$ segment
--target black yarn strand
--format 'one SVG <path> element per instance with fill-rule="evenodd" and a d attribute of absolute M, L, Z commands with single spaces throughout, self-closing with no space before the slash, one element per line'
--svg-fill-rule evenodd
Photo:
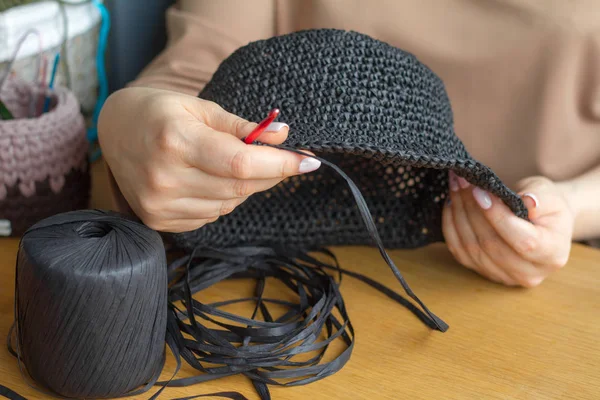
<path fill-rule="evenodd" d="M 437 330 L 444 332 L 450 327 L 446 323 L 430 311 L 411 289 L 399 270 L 385 249 L 382 241 L 365 199 L 356 185 L 347 174 L 334 164 L 322 158 L 297 149 L 281 145 L 267 145 L 267 146 L 281 149 L 293 152 L 297 154 L 313 158 L 336 171 L 347 183 L 356 201 L 357 206 L 366 228 L 374 243 L 377 247 L 381 255 L 401 284 L 407 295 L 419 304 L 425 312 Z"/>
<path fill-rule="evenodd" d="M 27 400 L 26 398 L 18 394 L 12 390 L 7 387 L 0 385 L 0 397 L 3 397 L 10 400 Z"/>
<path fill-rule="evenodd" d="M 429 327 L 445 333 L 449 326 L 431 312 L 411 289 L 385 249 L 365 200 L 355 183 L 336 165 L 322 158 L 285 146 L 270 146 L 314 158 L 336 171 L 347 183 L 354 197 L 365 226 L 384 259 L 406 292 L 421 308 L 415 305 L 391 289 L 362 274 L 342 269 L 335 255 L 327 249 L 314 250 L 332 260 L 331 264 L 320 261 L 299 248 L 263 246 L 258 245 L 223 249 L 196 247 L 189 256 L 175 261 L 169 266 L 170 288 L 170 322 L 168 332 L 170 346 L 179 362 L 180 351 L 187 363 L 204 374 L 160 383 L 165 386 L 185 386 L 240 373 L 250 378 L 261 399 L 266 400 L 271 398 L 268 385 L 291 386 L 309 383 L 337 372 L 349 360 L 354 344 L 354 331 L 346 310 L 339 288 L 343 275 L 349 275 L 367 284 L 407 308 Z M 256 283 L 253 297 L 205 304 L 191 296 L 224 279 L 255 278 Z M 299 303 L 264 298 L 265 282 L 268 277 L 275 278 L 297 294 Z M 251 318 L 240 317 L 220 310 L 222 306 L 249 301 L 255 302 Z M 340 337 L 348 347 L 332 361 L 320 364 L 330 344 Z M 289 311 L 275 320 L 267 307 L 274 303 L 289 307 Z M 293 356 L 317 350 L 318 354 L 305 361 L 292 361 Z M 197 318 L 211 322 L 224 329 L 209 329 L 199 324 Z M 337 273 L 339 283 L 335 282 L 325 269 Z M 214 318 L 223 318 L 246 327 L 221 322 Z M 186 310 L 180 310 L 174 305 L 177 301 L 182 302 Z M 335 308 L 343 318 L 340 322 L 332 313 Z M 264 322 L 254 320 L 260 309 Z M 325 340 L 316 342 L 323 329 L 326 336 Z M 192 336 L 194 340 L 184 339 L 182 332 Z M 203 363 L 222 366 L 205 367 Z M 234 347 L 231 343 L 240 343 L 241 347 Z M 279 379 L 293 379 L 286 383 Z"/>
<path fill-rule="evenodd" d="M 364 275 L 342 269 L 335 255 L 327 249 L 314 250 L 334 261 L 330 264 L 318 260 L 301 249 L 254 245 L 222 249 L 196 247 L 190 255 L 177 260 L 169 266 L 169 276 L 174 279 L 170 284 L 171 291 L 169 296 L 171 319 L 177 322 L 177 329 L 170 329 L 168 334 L 176 336 L 173 340 L 190 365 L 205 374 L 166 382 L 167 386 L 184 386 L 239 373 L 251 379 L 261 399 L 271 399 L 267 385 L 291 386 L 309 383 L 337 372 L 349 360 L 354 344 L 354 330 L 347 313 L 338 283 L 324 270 L 336 271 L 341 283 L 342 275 L 349 275 L 364 282 L 407 308 L 429 327 L 444 332 L 449 327 L 430 311 L 413 292 L 385 250 L 365 201 L 357 187 L 345 173 L 328 161 L 292 148 L 272 146 L 318 159 L 341 175 L 349 185 L 366 226 L 385 261 L 390 267 L 408 295 L 422 307 L 423 311 L 394 291 Z M 204 304 L 191 296 L 223 279 L 256 278 L 254 297 Z M 275 278 L 297 294 L 300 304 L 264 298 L 265 281 L 267 277 Z M 254 300 L 255 305 L 250 319 L 219 310 L 220 306 Z M 330 343 L 341 337 L 348 347 L 332 361 L 320 364 Z M 273 303 L 287 306 L 291 309 L 275 320 L 266 305 Z M 292 356 L 318 350 L 317 355 L 306 361 L 291 361 Z M 197 317 L 211 322 L 226 330 L 207 329 L 198 324 Z M 223 318 L 246 325 L 246 328 L 218 321 L 214 317 Z M 319 343 L 315 342 L 324 328 L 326 332 L 326 339 Z M 186 310 L 180 310 L 173 304 L 178 301 L 182 302 Z M 254 320 L 260 308 L 264 322 Z M 222 367 L 204 367 L 201 362 L 222 365 Z M 184 339 L 182 332 L 191 335 L 197 342 Z M 343 318 L 340 322 L 332 313 L 335 308 Z M 242 347 L 234 347 L 230 343 L 240 343 Z M 294 379 L 283 383 L 278 379 Z M 295 367 L 286 370 L 281 367 Z M 224 347 L 223 340 L 229 341 Z M 183 275 L 179 270 L 184 267 Z"/>
<path fill-rule="evenodd" d="M 199 351 L 202 347 L 183 340 L 182 331 L 209 343 L 212 338 L 193 331 L 193 322 L 186 323 L 178 314 L 175 307 L 171 307 L 171 316 L 178 321 L 179 331 L 174 332 L 180 345 L 184 342 L 187 350 L 196 356 L 185 359 L 194 367 L 208 374 L 171 381 L 168 386 L 182 386 L 237 373 L 242 373 L 251 379 L 262 399 L 268 399 L 270 395 L 266 385 L 290 386 L 309 383 L 338 371 L 348 361 L 354 342 L 354 333 L 335 281 L 318 266 L 308 267 L 266 246 L 257 255 L 258 246 L 221 250 L 209 249 L 200 249 L 197 254 L 208 254 L 209 258 L 198 256 L 200 260 L 192 264 L 189 257 L 190 272 L 200 269 L 209 274 L 213 273 L 215 267 L 223 271 L 223 279 L 237 279 L 241 276 L 248 277 L 253 276 L 259 280 L 269 277 L 276 278 L 295 290 L 299 298 L 306 296 L 306 305 L 300 307 L 292 302 L 278 301 L 278 304 L 291 307 L 285 319 L 278 322 L 263 322 L 234 317 L 228 313 L 220 312 L 216 307 L 233 302 L 223 302 L 211 305 L 192 300 L 193 305 L 186 304 L 187 313 L 217 323 L 228 330 L 229 335 L 219 335 L 243 346 L 230 348 L 233 352 L 216 346 L 211 349 L 224 353 L 220 358 L 211 353 Z M 328 363 L 318 365 L 330 343 L 339 337 L 343 337 L 348 347 L 340 356 Z M 209 315 L 231 318 L 251 328 L 246 328 L 218 322 Z M 305 361 L 291 361 L 292 356 L 317 350 L 319 354 Z M 195 280 L 187 280 L 181 289 L 174 285 L 175 289 L 190 293 L 194 292 Z M 266 305 L 272 300 L 259 296 L 248 299 L 262 304 L 265 309 L 264 315 L 271 315 Z M 198 360 L 212 364 L 219 363 L 229 367 L 198 367 Z M 328 338 L 319 343 L 315 343 L 325 325 Z M 171 295 L 172 300 L 191 299 L 184 293 Z M 336 307 L 344 319 L 340 323 L 331 313 Z M 214 257 L 221 259 L 230 254 L 231 264 L 214 261 Z M 244 263 L 246 271 L 240 275 L 238 263 Z M 278 379 L 296 379 L 290 382 L 283 383 Z M 246 253 L 242 260 L 237 256 Z M 294 369 L 285 369 L 281 367 L 294 367 Z M 333 327 L 339 330 L 334 334 Z M 202 276 L 198 276 L 198 281 L 202 280 Z"/>

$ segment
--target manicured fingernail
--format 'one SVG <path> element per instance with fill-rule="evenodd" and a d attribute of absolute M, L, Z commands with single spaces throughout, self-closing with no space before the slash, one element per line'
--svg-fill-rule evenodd
<path fill-rule="evenodd" d="M 299 169 L 299 173 L 306 173 L 311 172 L 316 170 L 321 166 L 321 162 L 320 161 L 313 158 L 308 157 L 304 159 L 300 162 Z"/>
<path fill-rule="evenodd" d="M 544 278 L 545 277 L 537 277 L 535 278 L 531 278 L 531 279 L 530 283 L 532 287 L 538 286 L 543 282 Z"/>
<path fill-rule="evenodd" d="M 470 185 L 470 183 L 463 178 L 461 177 L 457 177 L 458 181 L 459 184 L 462 189 L 465 189 L 469 187 Z"/>
<path fill-rule="evenodd" d="M 449 182 L 450 190 L 454 192 L 456 192 L 459 190 L 459 186 L 457 180 L 457 178 L 453 171 L 449 171 Z"/>
<path fill-rule="evenodd" d="M 485 210 L 489 209 L 492 205 L 492 201 L 490 196 L 487 192 L 482 189 L 478 187 L 474 187 L 473 191 L 473 195 L 478 204 Z"/>
<path fill-rule="evenodd" d="M 284 128 L 289 128 L 289 127 L 286 123 L 280 122 L 272 122 L 272 123 L 268 125 L 265 131 L 270 132 L 278 132 L 282 130 Z"/>
<path fill-rule="evenodd" d="M 524 192 L 523 197 L 529 197 L 534 203 L 533 207 L 536 208 L 539 206 L 539 201 L 537 197 L 537 196 L 532 193 L 525 193 Z"/>

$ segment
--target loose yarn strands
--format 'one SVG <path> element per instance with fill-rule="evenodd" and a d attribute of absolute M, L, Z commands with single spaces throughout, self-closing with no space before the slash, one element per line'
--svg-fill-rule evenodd
<path fill-rule="evenodd" d="M 367 230 L 379 252 L 390 268 L 395 276 L 401 284 L 407 295 L 420 305 L 430 319 L 430 322 L 423 321 L 429 326 L 444 333 L 449 327 L 447 324 L 429 310 L 421 300 L 416 296 L 389 255 L 386 251 L 376 226 L 365 199 L 356 185 L 347 174 L 334 164 L 324 159 L 290 147 L 284 146 L 271 146 L 290 151 L 301 155 L 310 157 L 318 160 L 323 164 L 335 170 L 347 183 L 354 197 L 361 216 Z"/>
<path fill-rule="evenodd" d="M 271 399 L 267 385 L 292 386 L 307 384 L 334 374 L 346 364 L 353 350 L 355 333 L 339 289 L 342 275 L 349 275 L 371 286 L 407 308 L 429 327 L 445 333 L 449 326 L 428 309 L 412 290 L 385 249 L 365 200 L 356 185 L 341 169 L 326 160 L 286 146 L 271 146 L 317 159 L 340 174 L 350 187 L 366 228 L 374 243 L 409 297 L 418 304 L 420 308 L 391 289 L 361 274 L 341 268 L 334 254 L 323 248 L 314 252 L 329 259 L 330 263 L 322 262 L 299 248 L 261 245 L 224 248 L 196 247 L 190 255 L 179 259 L 169 266 L 169 308 L 168 341 L 180 367 L 180 358 L 204 374 L 160 383 L 166 386 L 186 386 L 231 375 L 242 374 L 251 379 L 262 399 Z M 255 296 L 207 304 L 195 299 L 193 295 L 224 280 L 250 278 L 256 280 Z M 294 293 L 299 301 L 293 302 L 263 297 L 267 278 L 277 279 Z M 252 317 L 246 318 L 223 311 L 221 307 L 242 302 L 255 302 Z M 331 361 L 321 362 L 331 343 L 337 339 L 344 341 L 345 349 Z M 287 312 L 275 319 L 267 305 L 286 306 Z M 207 328 L 201 321 L 207 321 L 223 329 Z M 317 354 L 298 361 L 296 356 L 313 353 Z M 327 270 L 338 274 L 339 283 L 329 274 Z M 260 310 L 263 321 L 255 319 Z"/>
<path fill-rule="evenodd" d="M 365 226 L 373 242 L 413 303 L 391 289 L 359 273 L 342 269 L 333 253 L 325 249 L 316 249 L 311 256 L 304 248 L 259 243 L 225 248 L 197 247 L 188 255 L 177 260 L 167 267 L 165 283 L 168 287 L 166 316 L 157 319 L 165 318 L 166 342 L 176 360 L 176 369 L 169 381 L 157 382 L 164 360 L 164 352 L 159 360 L 154 357 L 159 368 L 145 371 L 146 379 L 133 386 L 126 384 L 127 390 L 117 390 L 113 387 L 94 387 L 82 381 L 86 391 L 109 393 L 113 396 L 128 396 L 145 392 L 154 384 L 162 386 L 150 399 L 157 399 L 166 387 L 191 385 L 228 376 L 242 374 L 251 380 L 261 399 L 271 399 L 268 385 L 293 386 L 308 384 L 336 373 L 349 361 L 355 342 L 355 333 L 339 288 L 343 275 L 349 275 L 371 286 L 407 308 L 429 327 L 445 333 L 449 326 L 430 311 L 411 289 L 385 249 L 365 200 L 355 183 L 337 166 L 323 159 L 286 146 L 273 146 L 317 159 L 343 177 L 351 191 Z M 121 275 L 131 268 L 143 270 L 147 255 L 139 254 L 131 248 L 156 250 L 156 237 L 150 238 L 140 225 L 95 211 L 64 214 L 33 228 L 24 236 L 29 238 L 20 248 L 15 299 L 15 306 L 34 307 L 24 317 L 16 307 L 17 335 L 17 358 L 27 366 L 27 372 L 39 383 L 55 392 L 66 392 L 52 378 L 54 372 L 44 370 L 48 358 L 55 357 L 54 363 L 65 365 L 74 361 L 54 353 L 36 354 L 22 348 L 19 343 L 36 343 L 31 326 L 51 327 L 52 323 L 41 309 L 35 271 L 43 271 L 43 262 L 67 263 L 81 274 L 99 274 L 103 268 L 114 268 L 113 274 Z M 231 279 L 254 279 L 256 283 L 253 296 L 206 304 L 193 296 L 220 282 Z M 279 281 L 295 295 L 296 301 L 276 299 L 264 296 L 267 279 Z M 254 302 L 253 314 L 248 318 L 223 310 L 224 306 Z M 246 399 L 235 391 L 185 397 L 180 400 L 213 396 L 232 399 Z M 341 341 L 344 347 L 333 359 L 323 360 L 333 341 Z M 184 362 L 202 374 L 189 377 L 175 378 Z M 72 380 L 66 394 L 74 398 L 86 397 L 75 386 L 78 379 Z M 76 280 L 66 287 L 72 297 L 82 296 Z M 139 374 L 132 360 L 121 360 L 130 365 L 129 369 L 121 369 L 120 374 Z M 78 259 L 72 249 L 60 248 L 68 242 L 81 246 L 78 253 L 86 259 Z M 99 243 L 109 265 L 102 268 L 98 251 Z M 87 316 L 89 304 L 73 310 Z M 9 400 L 21 400 L 15 393 L 6 388 Z M 271 307 L 285 308 L 283 315 L 275 316 Z M 107 347 L 95 342 L 97 355 L 104 352 Z M 148 325 L 137 322 L 135 330 L 146 331 Z M 112 319 L 121 320 L 125 317 L 113 309 Z M 155 277 L 148 282 L 154 287 L 148 295 L 157 290 Z M 140 286 L 132 295 L 137 296 L 145 290 Z M 159 271 L 154 260 L 151 271 Z M 119 379 L 111 372 L 109 381 Z M 120 345 L 111 341 L 110 349 Z M 45 299 L 49 305 L 57 299 Z M 132 378 L 124 376 L 124 382 L 130 382 Z M 102 323 L 109 327 L 110 320 Z M 45 294 L 58 292 L 54 289 Z M 131 354 L 139 359 L 140 354 Z"/>
<path fill-rule="evenodd" d="M 3 397 L 10 400 L 28 400 L 15 392 L 8 388 L 2 385 L 0 385 L 0 397 Z"/>
<path fill-rule="evenodd" d="M 170 289 L 171 321 L 176 321 L 177 329 L 169 330 L 169 334 L 175 333 L 180 355 L 188 364 L 204 373 L 194 377 L 179 379 L 166 383 L 170 386 L 184 386 L 221 377 L 240 373 L 252 379 L 260 392 L 266 384 L 289 386 L 306 384 L 333 374 L 343 367 L 349 358 L 354 344 L 354 331 L 349 319 L 338 285 L 330 275 L 326 273 L 322 263 L 300 253 L 297 258 L 290 249 L 275 249 L 270 247 L 250 246 L 225 249 L 204 248 L 170 266 L 169 273 L 181 275 L 173 281 Z M 256 280 L 255 296 L 208 304 L 192 298 L 192 294 L 223 280 L 251 278 Z M 265 298 L 263 294 L 266 278 L 275 278 L 297 295 L 299 302 Z M 264 321 L 234 315 L 219 308 L 227 305 L 252 301 L 256 303 L 254 313 L 261 312 Z M 344 340 L 347 348 L 334 361 L 319 364 L 331 342 L 339 337 Z M 274 303 L 288 310 L 281 316 L 275 319 L 268 307 Z M 293 357 L 315 351 L 318 353 L 304 361 L 295 361 Z M 210 329 L 201 324 L 201 320 L 209 321 L 224 329 Z M 327 267 L 339 270 L 336 259 L 334 264 Z M 175 302 L 182 302 L 183 310 L 175 306 Z M 285 384 L 277 379 L 294 379 Z M 318 341 L 324 329 L 326 339 Z M 333 314 L 334 309 L 338 310 L 341 320 Z M 184 333 L 194 339 L 184 339 Z M 205 364 L 220 365 L 206 368 Z M 182 268 L 183 260 L 187 264 Z"/>
<path fill-rule="evenodd" d="M 339 276 L 348 275 L 363 281 L 406 307 L 429 326 L 435 328 L 434 322 L 426 314 L 394 291 L 361 274 L 342 269 L 334 255 L 326 249 L 315 250 L 314 254 L 329 258 L 332 262 L 326 263 L 298 249 L 261 246 L 247 246 L 225 249 L 199 248 L 191 255 L 182 258 L 170 265 L 170 313 L 168 333 L 176 344 L 172 349 L 177 358 L 182 357 L 189 365 L 202 372 L 201 375 L 159 383 L 169 386 L 185 386 L 240 373 L 252 379 L 263 399 L 269 398 L 266 385 L 297 386 L 320 380 L 340 370 L 349 359 L 354 346 L 354 330 L 339 289 L 339 283 L 325 271 L 330 270 Z M 195 299 L 191 296 L 221 281 L 242 278 L 256 279 L 255 296 L 207 304 Z M 265 281 L 268 277 L 278 280 L 294 293 L 299 301 L 295 302 L 264 297 Z M 222 311 L 220 307 L 243 302 L 255 302 L 254 312 L 250 319 Z M 339 338 L 345 343 L 345 349 L 331 361 L 321 363 L 330 344 Z M 268 305 L 284 306 L 287 310 L 282 316 L 274 319 Z M 212 329 L 202 325 L 201 320 L 209 321 L 224 329 Z M 295 356 L 317 353 L 297 362 Z M 259 309 L 262 315 L 263 321 L 254 318 Z M 183 305 L 182 310 L 176 306 L 177 301 Z M 334 311 L 338 312 L 341 318 L 335 316 Z"/>

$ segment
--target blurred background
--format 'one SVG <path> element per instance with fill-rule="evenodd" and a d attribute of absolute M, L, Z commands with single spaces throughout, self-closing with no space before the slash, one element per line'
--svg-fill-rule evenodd
<path fill-rule="evenodd" d="M 166 42 L 165 29 L 165 11 L 175 0 L 106 0 L 105 4 L 110 13 L 112 20 L 112 26 L 108 41 L 108 50 L 107 57 L 109 76 L 109 85 L 111 91 L 122 87 L 130 81 L 134 79 L 144 66 L 148 64 L 164 47 Z"/>
<path fill-rule="evenodd" d="M 46 75 L 43 80 L 47 82 L 51 79 L 51 65 L 56 53 L 60 52 L 61 56 L 56 70 L 55 85 L 67 86 L 75 93 L 80 103 L 82 112 L 88 119 L 88 124 L 93 125 L 93 113 L 104 99 L 99 97 L 104 88 L 104 96 L 122 87 L 135 78 L 141 70 L 165 45 L 165 12 L 174 0 L 0 0 L 0 71 L 4 71 L 10 64 L 10 74 L 29 81 L 34 81 L 38 72 L 38 63 L 41 56 L 48 60 L 48 68 L 40 73 Z M 88 139 L 95 141 L 94 133 L 90 132 Z M 103 27 L 107 35 L 104 39 L 101 34 Z M 32 29 L 38 33 L 28 35 Z"/>
<path fill-rule="evenodd" d="M 107 96 L 133 80 L 146 65 L 163 49 L 166 43 L 165 12 L 175 0 L 0 0 L 0 236 L 14 236 L 20 234 L 25 225 L 74 207 L 73 202 L 82 205 L 91 197 L 91 208 L 110 208 L 110 199 L 105 192 L 108 187 L 107 174 L 103 173 L 96 128 L 99 112 Z M 66 104 L 55 104 L 50 95 L 58 86 L 67 88 L 79 101 L 74 106 L 75 113 L 82 116 L 71 120 L 64 117 L 73 113 Z M 65 160 L 88 160 L 82 164 L 73 165 L 73 171 L 82 171 L 75 178 L 58 167 L 65 164 Z M 38 171 L 55 171 L 39 179 L 34 179 Z M 84 120 L 80 125 L 77 118 Z"/>

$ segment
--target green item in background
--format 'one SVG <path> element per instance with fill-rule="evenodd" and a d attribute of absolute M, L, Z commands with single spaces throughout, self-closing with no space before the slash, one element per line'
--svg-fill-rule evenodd
<path fill-rule="evenodd" d="M 9 120 L 13 119 L 13 115 L 12 114 L 7 108 L 4 103 L 0 100 L 0 120 Z"/>
<path fill-rule="evenodd" d="M 2 12 L 8 9 L 13 7 L 22 5 L 34 2 L 38 0 L 0 0 L 0 12 Z"/>

